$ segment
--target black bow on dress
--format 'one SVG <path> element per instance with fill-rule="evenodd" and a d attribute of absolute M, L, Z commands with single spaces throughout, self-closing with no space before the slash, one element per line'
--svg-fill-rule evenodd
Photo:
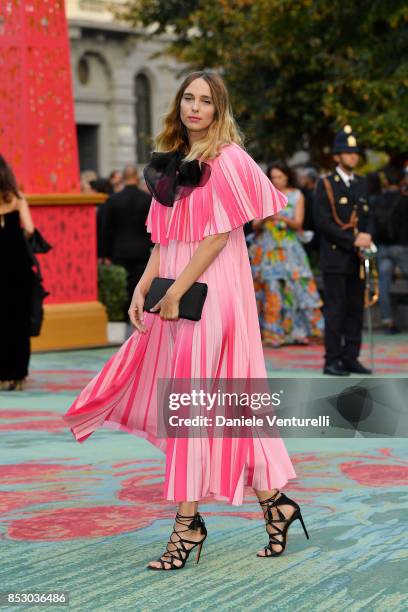
<path fill-rule="evenodd" d="M 195 188 L 204 186 L 210 177 L 211 173 L 211 167 L 206 163 L 195 160 L 187 162 L 182 161 L 184 155 L 178 151 L 173 152 L 156 152 L 152 154 L 152 158 L 148 165 L 144 168 L 143 173 L 147 186 L 150 192 L 155 199 L 165 206 L 172 207 L 175 201 L 189 196 Z"/>

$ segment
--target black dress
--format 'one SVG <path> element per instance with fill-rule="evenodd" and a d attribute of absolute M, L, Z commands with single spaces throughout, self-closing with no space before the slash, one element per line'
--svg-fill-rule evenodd
<path fill-rule="evenodd" d="M 30 318 L 31 296 L 31 261 L 20 224 L 19 211 L 13 211 L 3 215 L 4 223 L 0 224 L 0 381 L 13 380 L 22 380 L 27 376 L 30 353 Z"/>

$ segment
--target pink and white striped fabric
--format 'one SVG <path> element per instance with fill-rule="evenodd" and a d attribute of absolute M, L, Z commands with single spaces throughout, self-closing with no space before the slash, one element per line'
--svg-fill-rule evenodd
<path fill-rule="evenodd" d="M 77 441 L 82 442 L 100 427 L 119 429 L 146 439 L 166 453 L 165 498 L 176 502 L 198 500 L 210 495 L 235 505 L 242 504 L 245 484 L 260 490 L 280 488 L 297 476 L 281 438 L 188 438 L 166 439 L 157 437 L 157 380 L 172 378 L 267 378 L 250 265 L 242 225 L 253 218 L 263 218 L 278 212 L 286 203 L 286 197 L 276 189 L 252 158 L 237 144 L 224 146 L 218 157 L 208 162 L 211 166 L 211 177 L 205 186 L 195 189 L 189 197 L 175 202 L 171 209 L 153 200 L 146 223 L 153 241 L 160 243 L 160 277 L 176 278 L 186 266 L 203 238 L 216 233 L 231 232 L 226 246 L 197 281 L 208 283 L 208 294 L 200 321 L 162 321 L 158 315 L 145 313 L 146 334 L 134 333 L 111 358 L 80 394 L 64 417 Z"/>

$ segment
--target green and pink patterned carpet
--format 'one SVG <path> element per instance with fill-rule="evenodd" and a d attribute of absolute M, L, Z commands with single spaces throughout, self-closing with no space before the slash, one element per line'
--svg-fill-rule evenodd
<path fill-rule="evenodd" d="M 0 591 L 69 591 L 71 609 L 116 611 L 155 610 L 217 610 L 350 611 L 408 610 L 408 439 L 377 438 L 329 439 L 288 439 L 286 443 L 299 478 L 290 482 L 284 491 L 300 503 L 311 540 L 306 540 L 298 520 L 290 528 L 286 553 L 280 558 L 258 559 L 255 554 L 267 541 L 259 508 L 250 489 L 242 506 L 233 507 L 207 499 L 201 508 L 209 532 L 198 567 L 194 557 L 178 572 L 152 572 L 144 568 L 148 560 L 157 558 L 163 551 L 171 528 L 175 507 L 162 499 L 163 455 L 146 441 L 122 432 L 99 429 L 84 444 L 77 444 L 60 419 L 78 392 L 109 357 L 114 348 L 33 355 L 29 382 L 24 392 L 0 392 L 0 522 Z M 265 349 L 270 376 L 315 376 L 320 374 L 322 346 Z M 408 376 L 408 336 L 376 336 L 375 357 L 376 374 L 383 376 Z M 367 346 L 362 358 L 367 364 Z"/>

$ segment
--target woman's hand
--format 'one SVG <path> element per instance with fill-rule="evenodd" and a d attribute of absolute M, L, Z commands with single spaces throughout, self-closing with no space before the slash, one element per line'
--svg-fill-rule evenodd
<path fill-rule="evenodd" d="M 133 294 L 131 303 L 128 312 L 129 317 L 131 322 L 136 329 L 141 333 L 147 333 L 147 327 L 143 324 L 144 318 L 144 313 L 143 308 L 146 294 L 141 289 L 138 285 L 136 287 Z"/>
<path fill-rule="evenodd" d="M 179 320 L 179 306 L 180 298 L 176 297 L 172 293 L 168 291 L 164 296 L 154 307 L 150 309 L 150 312 L 155 312 L 160 310 L 160 318 L 163 320 Z"/>

